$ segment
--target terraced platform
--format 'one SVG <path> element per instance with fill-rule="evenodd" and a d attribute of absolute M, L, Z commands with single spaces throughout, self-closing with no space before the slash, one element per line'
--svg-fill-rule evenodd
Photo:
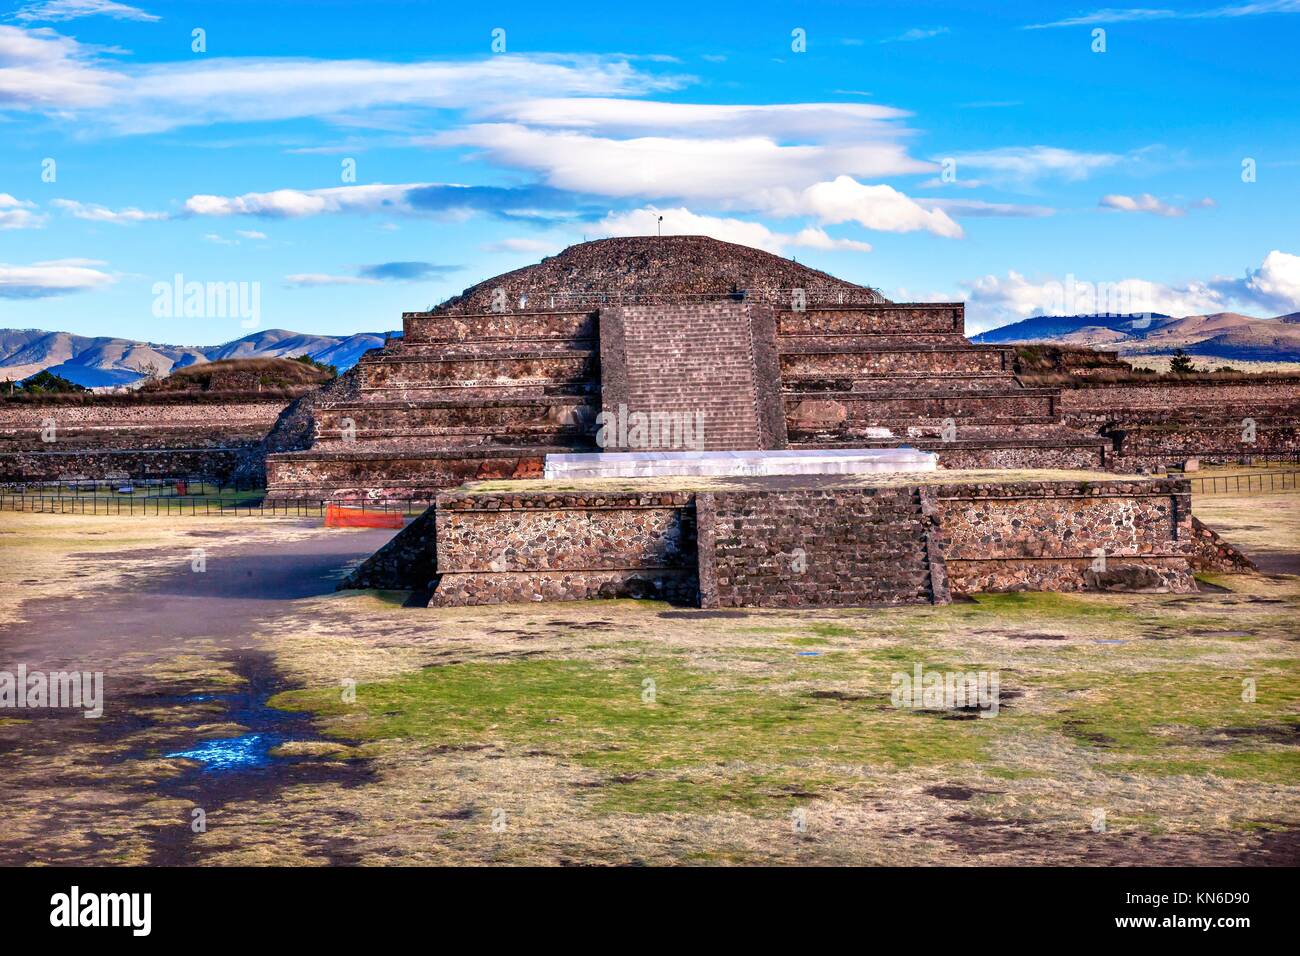
<path fill-rule="evenodd" d="M 609 240 L 573 247 L 551 261 L 483 283 L 434 311 L 403 314 L 404 337 L 364 356 L 351 374 L 354 386 L 346 397 L 316 404 L 311 448 L 268 457 L 269 490 L 274 497 L 397 497 L 425 501 L 465 479 L 540 476 L 544 455 L 610 450 L 638 451 L 629 442 L 636 432 L 600 430 L 599 419 L 615 414 L 698 416 L 701 433 L 686 429 L 693 450 L 916 448 L 937 453 L 941 467 L 1102 468 L 1111 441 L 1063 426 L 1057 389 L 1024 387 L 1016 377 L 1011 348 L 973 345 L 965 338 L 963 303 L 889 303 L 875 292 L 764 254 L 697 237 Z M 770 275 L 807 283 L 800 293 L 762 285 L 740 286 L 734 275 L 762 266 Z M 599 246 L 624 257 L 603 275 L 606 290 L 594 290 L 583 265 Z M 528 279 L 553 273 L 570 287 L 538 289 Z M 672 258 L 714 250 L 714 259 Z"/>

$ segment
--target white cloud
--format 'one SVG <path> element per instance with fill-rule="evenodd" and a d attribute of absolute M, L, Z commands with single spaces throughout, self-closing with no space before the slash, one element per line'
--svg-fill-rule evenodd
<path fill-rule="evenodd" d="M 107 105 L 124 79 L 123 74 L 98 66 L 90 49 L 47 28 L 27 30 L 0 24 L 0 109 L 77 110 Z"/>
<path fill-rule="evenodd" d="M 236 230 L 236 234 L 242 238 L 250 240 L 265 240 L 268 238 L 266 234 L 259 231 L 249 230 Z"/>
<path fill-rule="evenodd" d="M 641 135 L 702 136 L 708 138 L 767 137 L 784 143 L 801 139 L 817 143 L 839 139 L 892 138 L 907 133 L 895 124 L 911 113 L 889 106 L 853 103 L 734 104 L 679 103 L 648 100 L 588 97 L 531 99 L 481 111 L 481 115 L 533 127 L 567 128 L 604 134 Z"/>
<path fill-rule="evenodd" d="M 286 275 L 285 279 L 290 285 L 301 288 L 323 286 L 350 285 L 373 285 L 380 284 L 380 280 L 366 277 L 312 273 Z"/>
<path fill-rule="evenodd" d="M 1275 250 L 1266 255 L 1259 269 L 1248 270 L 1246 278 L 1235 286 L 1237 293 L 1263 306 L 1281 313 L 1300 311 L 1300 256 Z"/>
<path fill-rule="evenodd" d="M 155 22 L 162 19 L 139 8 L 107 0 L 38 0 L 38 2 L 29 2 L 12 14 L 12 19 L 23 22 L 55 22 L 102 15 L 118 20 L 131 20 L 145 22 Z"/>
<path fill-rule="evenodd" d="M 19 200 L 15 197 L 7 193 L 0 193 L 0 231 L 42 227 L 45 220 L 44 215 L 33 211 L 37 208 L 35 203 Z"/>
<path fill-rule="evenodd" d="M 1169 204 L 1148 193 L 1144 193 L 1137 196 L 1130 196 L 1122 194 L 1106 194 L 1098 201 L 1101 207 L 1129 212 L 1145 212 L 1164 217 L 1180 217 L 1185 215 L 1189 208 L 1205 208 L 1215 206 L 1214 201 L 1208 197 L 1186 206 L 1180 206 Z"/>
<path fill-rule="evenodd" d="M 1006 181 L 1024 183 L 1048 176 L 1054 176 L 1070 181 L 1084 180 L 1095 171 L 1119 164 L 1125 158 L 1119 154 L 1082 152 L 1063 148 L 1036 145 L 1025 147 L 1010 147 L 956 154 L 952 157 L 957 163 L 958 176 L 963 169 L 987 170 L 996 177 Z"/>
<path fill-rule="evenodd" d="M 546 184 L 555 188 L 614 197 L 671 198 L 730 202 L 743 209 L 747 198 L 768 190 L 807 186 L 840 174 L 868 177 L 931 171 L 933 165 L 909 158 L 899 144 L 885 140 L 854 143 L 783 145 L 765 136 L 691 138 L 650 136 L 614 139 L 570 131 L 539 130 L 516 124 L 476 124 L 434 137 L 431 141 L 439 145 L 479 147 L 494 164 L 537 172 Z"/>
<path fill-rule="evenodd" d="M 65 259 L 37 262 L 27 266 L 17 266 L 0 263 L 0 298 L 20 299 L 41 298 L 97 289 L 115 282 L 115 277 L 94 267 L 104 265 L 103 261 L 84 259 Z"/>
<path fill-rule="evenodd" d="M 797 193 L 789 190 L 777 190 L 769 194 L 769 206 L 773 214 L 787 216 L 804 215 L 813 216 L 823 223 L 832 224 L 853 221 L 869 229 L 891 232 L 908 232 L 922 230 L 949 238 L 960 238 L 963 234 L 961 227 L 940 208 L 927 209 L 887 184 L 869 185 L 861 183 L 848 176 L 839 176 L 833 181 L 817 183 Z"/>
<path fill-rule="evenodd" d="M 656 235 L 661 224 L 663 235 L 700 235 L 781 254 L 791 246 L 795 246 L 827 250 L 840 249 L 865 252 L 871 250 L 870 244 L 849 240 L 831 238 L 822 229 L 806 228 L 793 235 L 774 232 L 763 224 L 739 219 L 698 214 L 684 207 L 665 208 L 649 207 L 620 213 L 611 213 L 600 222 L 600 230 L 612 236 L 635 236 Z"/>
<path fill-rule="evenodd" d="M 47 28 L 27 29 L 0 25 L 0 109 L 36 109 L 80 124 L 82 128 L 124 134 L 158 132 L 185 126 L 232 122 L 259 122 L 314 117 L 343 122 L 357 114 L 386 109 L 476 109 L 516 100 L 521 89 L 535 96 L 600 96 L 635 95 L 678 88 L 688 78 L 652 75 L 636 69 L 626 58 L 579 54 L 492 55 L 478 60 L 399 62 L 294 58 L 203 58 L 145 65 L 109 63 L 100 51 Z"/>
<path fill-rule="evenodd" d="M 329 213 L 412 212 L 406 198 L 409 191 L 427 184 L 405 184 L 399 185 L 373 184 L 309 190 L 283 189 L 262 193 L 249 193 L 231 197 L 201 194 L 190 197 L 184 204 L 184 211 L 190 215 L 209 216 L 254 215 L 275 218 L 298 218 Z"/>
<path fill-rule="evenodd" d="M 1231 4 L 1198 11 L 1181 11 L 1164 8 L 1105 8 L 1087 14 L 1046 23 L 1029 25 L 1023 28 L 1030 30 L 1112 23 L 1176 19 L 1220 19 L 1272 14 L 1300 13 L 1300 0 L 1259 0 L 1255 2 Z"/>
<path fill-rule="evenodd" d="M 1125 314 L 1160 313 L 1177 316 L 1223 311 L 1226 307 L 1225 296 L 1209 282 L 1196 281 L 1174 286 L 1136 278 L 1091 281 L 1072 276 L 1032 281 L 1013 270 L 1004 279 L 990 274 L 962 284 L 968 291 L 968 310 L 972 316 L 971 331 L 981 331 L 1034 315 Z"/>
<path fill-rule="evenodd" d="M 913 42 L 951 33 L 949 27 L 937 27 L 935 28 L 912 28 L 897 36 L 880 41 L 883 43 L 898 42 Z"/>
<path fill-rule="evenodd" d="M 969 199 L 918 198 L 914 201 L 919 205 L 928 209 L 939 209 L 951 215 L 959 217 L 1006 217 L 1039 218 L 1055 215 L 1056 210 L 1049 206 L 998 203 Z"/>
<path fill-rule="evenodd" d="M 209 233 L 202 236 L 203 240 L 215 244 L 229 246 L 236 246 L 240 244 L 238 239 L 227 239 L 216 233 Z"/>
<path fill-rule="evenodd" d="M 61 209 L 78 219 L 97 222 L 115 223 L 119 224 L 163 220 L 170 218 L 168 214 L 163 212 L 150 212 L 131 207 L 116 210 L 97 204 L 64 199 L 51 200 L 51 205 Z"/>
<path fill-rule="evenodd" d="M 1169 284 L 1132 277 L 1115 281 L 1100 279 L 1089 281 L 1070 275 L 1032 280 L 1013 270 L 1004 278 L 991 274 L 960 284 L 967 289 L 971 331 L 981 331 L 1034 315 L 1161 313 L 1178 317 L 1219 312 L 1236 308 L 1275 314 L 1300 311 L 1300 256 L 1276 250 L 1267 253 L 1258 269 L 1248 269 L 1243 278 L 1220 277 Z"/>

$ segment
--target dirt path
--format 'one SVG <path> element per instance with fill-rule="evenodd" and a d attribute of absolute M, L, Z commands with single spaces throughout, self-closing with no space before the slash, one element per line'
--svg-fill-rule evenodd
<path fill-rule="evenodd" d="M 0 864 L 110 861 L 126 835 L 129 861 L 167 864 L 201 862 L 192 849 L 192 816 L 174 813 L 185 806 L 211 813 L 230 800 L 265 799 L 293 783 L 330 780 L 346 784 L 366 778 L 366 766 L 271 755 L 285 741 L 316 741 L 308 715 L 290 715 L 267 707 L 267 698 L 289 686 L 253 634 L 299 601 L 330 593 L 346 568 L 386 543 L 392 530 L 321 532 L 313 522 L 268 522 L 259 525 L 184 527 L 161 547 L 73 552 L 60 562 L 63 579 L 53 595 L 40 577 L 23 581 L 34 593 L 18 602 L 11 620 L 0 624 L 0 671 L 50 672 L 68 670 L 104 674 L 103 717 L 88 720 L 80 711 L 5 709 L 0 716 L 0 753 L 11 771 L 0 782 L 0 817 L 12 817 L 0 838 Z M 101 828 L 82 802 L 107 783 L 114 792 L 104 794 L 109 817 Z M 106 577 L 115 584 L 103 591 L 75 578 Z M 135 813 L 148 822 L 141 830 L 128 826 L 120 816 Z M 237 759 L 221 762 L 222 748 L 232 749 Z M 172 820 L 153 818 L 166 807 Z M 344 848 L 330 855 L 346 860 Z"/>

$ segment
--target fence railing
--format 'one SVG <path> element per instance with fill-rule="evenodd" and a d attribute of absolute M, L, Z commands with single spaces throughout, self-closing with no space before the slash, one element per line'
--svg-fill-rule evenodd
<path fill-rule="evenodd" d="M 429 507 L 428 503 L 399 500 L 344 501 L 319 499 L 273 499 L 243 496 L 238 497 L 217 495 L 144 497 L 129 495 L 114 497 L 68 494 L 61 495 L 14 493 L 0 493 L 0 511 L 12 511 L 85 515 L 140 516 L 172 516 L 324 517 L 329 506 L 337 506 L 351 511 L 402 515 L 407 517 L 421 514 Z"/>
<path fill-rule="evenodd" d="M 1270 471 L 1231 475 L 1203 475 L 1189 478 L 1193 493 L 1206 495 L 1287 492 L 1300 490 L 1300 471 Z"/>

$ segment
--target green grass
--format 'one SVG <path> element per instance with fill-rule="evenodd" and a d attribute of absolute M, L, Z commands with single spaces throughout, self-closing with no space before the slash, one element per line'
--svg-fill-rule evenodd
<path fill-rule="evenodd" d="M 512 748 L 543 750 L 584 767 L 617 775 L 680 771 L 722 778 L 716 799 L 744 784 L 743 776 L 788 773 L 790 768 L 811 762 L 893 768 L 978 760 L 991 731 L 988 721 L 943 721 L 888 706 L 888 671 L 882 667 L 873 683 L 880 691 L 879 699 L 846 701 L 813 697 L 803 691 L 772 688 L 772 678 L 696 671 L 666 658 L 604 667 L 574 660 L 535 660 L 500 663 L 468 663 L 426 669 L 397 680 L 358 686 L 356 705 L 343 704 L 335 688 L 287 692 L 274 698 L 272 706 L 315 711 L 331 733 L 360 740 L 405 739 L 436 745 L 493 744 Z M 658 776 L 623 783 L 601 794 L 602 806 L 616 802 L 629 811 L 681 801 L 682 807 L 711 799 L 708 790 Z M 790 798 L 759 785 L 752 800 L 763 803 Z M 645 678 L 655 680 L 655 701 L 642 701 Z M 744 765 L 743 774 L 725 770 L 728 765 Z"/>

